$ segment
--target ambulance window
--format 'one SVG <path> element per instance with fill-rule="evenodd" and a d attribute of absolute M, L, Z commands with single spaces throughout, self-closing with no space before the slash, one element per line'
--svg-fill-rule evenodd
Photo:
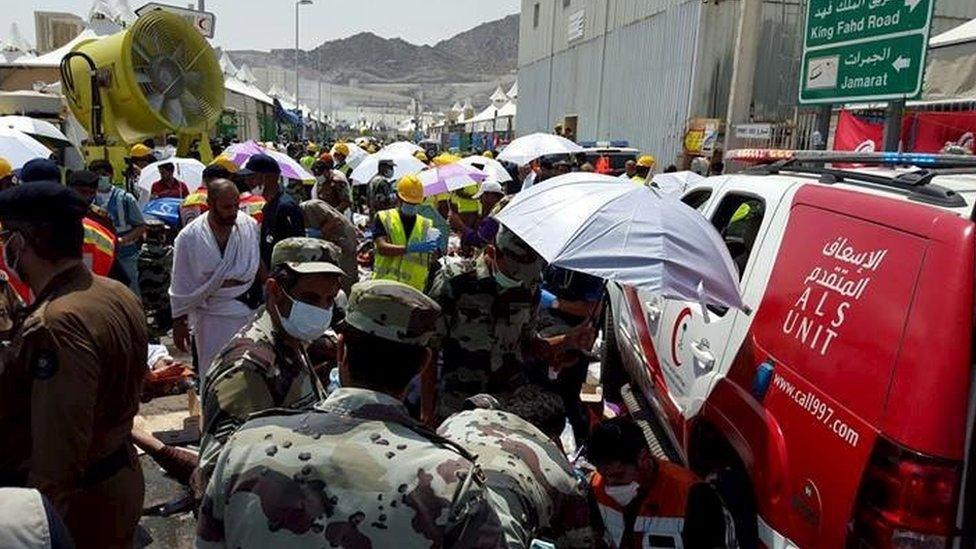
<path fill-rule="evenodd" d="M 712 189 L 699 189 L 691 192 L 682 197 L 680 200 L 689 206 L 702 212 L 712 194 Z"/>
<path fill-rule="evenodd" d="M 741 279 L 749 260 L 763 221 L 765 210 L 765 202 L 759 197 L 730 193 L 723 197 L 712 218 L 712 222 L 723 238 L 733 260 L 737 267 Z"/>

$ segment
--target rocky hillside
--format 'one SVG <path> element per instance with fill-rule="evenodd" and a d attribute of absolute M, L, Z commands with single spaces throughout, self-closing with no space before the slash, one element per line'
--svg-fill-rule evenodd
<path fill-rule="evenodd" d="M 400 83 L 465 82 L 481 81 L 510 73 L 516 69 L 518 40 L 518 13 L 502 19 L 483 24 L 431 46 L 411 44 L 399 38 L 383 38 L 367 31 L 343 39 L 326 42 L 311 51 L 300 51 L 303 78 L 314 78 L 317 66 L 332 80 L 341 81 L 357 79 L 364 83 Z M 292 67 L 294 62 L 294 49 L 277 49 L 270 52 L 242 50 L 228 52 L 236 64 L 246 63 L 252 67 Z"/>

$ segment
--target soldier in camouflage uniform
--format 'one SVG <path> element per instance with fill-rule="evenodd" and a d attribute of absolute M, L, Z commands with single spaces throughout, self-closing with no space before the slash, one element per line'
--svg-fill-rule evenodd
<path fill-rule="evenodd" d="M 307 409 L 324 398 L 324 389 L 314 373 L 307 354 L 307 344 L 323 335 L 330 324 L 332 307 L 344 272 L 336 265 L 339 251 L 333 244 L 317 239 L 295 237 L 283 240 L 274 247 L 272 255 L 272 273 L 265 285 L 267 304 L 248 325 L 229 342 L 208 370 L 202 394 L 203 429 L 200 452 L 200 467 L 206 477 L 212 469 L 223 443 L 251 414 L 273 408 Z"/>
<path fill-rule="evenodd" d="M 217 464 L 203 500 L 197 532 L 197 547 L 496 547 L 503 544 L 501 525 L 486 496 L 484 477 L 471 454 L 412 419 L 400 399 L 412 378 L 432 364 L 433 352 L 428 348 L 440 314 L 437 304 L 413 288 L 395 281 L 375 280 L 354 285 L 344 324 L 340 325 L 341 387 L 310 411 L 282 415 L 274 410 L 248 421 L 228 442 Z"/>
<path fill-rule="evenodd" d="M 565 420 L 565 412 L 559 397 L 530 385 L 497 399 L 489 395 L 477 395 L 465 402 L 467 410 L 451 416 L 438 429 L 439 434 L 457 443 L 478 456 L 478 463 L 484 472 L 491 500 L 505 531 L 506 542 L 509 547 L 527 547 L 537 538 L 554 542 L 560 548 L 588 548 L 593 546 L 593 533 L 591 529 L 585 477 L 576 473 L 556 442 Z"/>
<path fill-rule="evenodd" d="M 370 216 L 374 217 L 381 211 L 397 207 L 397 201 L 393 177 L 395 165 L 394 161 L 390 160 L 380 160 L 378 163 L 378 173 L 367 183 L 367 197 Z"/>
<path fill-rule="evenodd" d="M 495 236 L 494 244 L 487 246 L 483 254 L 472 262 L 450 265 L 438 272 L 432 284 L 430 295 L 443 308 L 443 367 L 437 417 L 442 419 L 460 410 L 465 399 L 479 393 L 496 394 L 512 390 L 534 379 L 544 380 L 545 372 L 528 372 L 525 363 L 528 358 L 539 359 L 544 366 L 549 358 L 567 350 L 583 348 L 592 340 L 592 328 L 581 328 L 553 338 L 543 339 L 535 332 L 540 295 L 539 286 L 543 261 L 527 244 L 507 229 L 501 228 Z"/>

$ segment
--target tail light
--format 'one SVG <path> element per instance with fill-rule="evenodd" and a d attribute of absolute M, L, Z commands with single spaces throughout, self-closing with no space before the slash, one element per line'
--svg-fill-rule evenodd
<path fill-rule="evenodd" d="M 853 515 L 853 521 L 847 545 L 848 549 L 881 547 L 921 549 L 943 549 L 951 543 L 956 532 L 955 523 L 961 468 L 960 463 L 922 455 L 900 447 L 889 441 L 879 438 L 864 476 Z"/>

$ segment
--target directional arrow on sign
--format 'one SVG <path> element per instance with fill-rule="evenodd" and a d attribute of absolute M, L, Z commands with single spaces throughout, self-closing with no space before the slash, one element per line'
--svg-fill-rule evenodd
<path fill-rule="evenodd" d="M 905 6 L 908 7 L 910 12 L 913 12 L 918 5 L 923 1 L 921 0 L 905 0 L 904 3 Z"/>
<path fill-rule="evenodd" d="M 898 72 L 901 72 L 901 70 L 909 68 L 911 64 L 911 59 L 900 55 L 892 64 L 893 68 Z"/>

